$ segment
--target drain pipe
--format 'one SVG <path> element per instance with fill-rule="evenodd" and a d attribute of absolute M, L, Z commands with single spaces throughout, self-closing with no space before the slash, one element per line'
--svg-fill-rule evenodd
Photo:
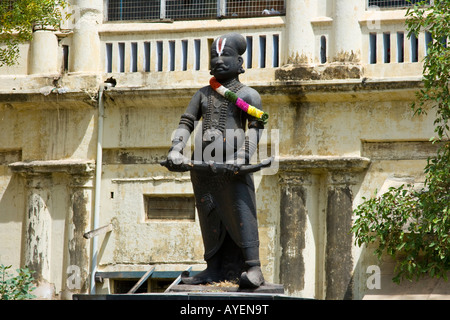
<path fill-rule="evenodd" d="M 100 85 L 98 95 L 98 125 L 97 148 L 96 166 L 95 187 L 94 212 L 93 222 L 93 226 L 92 230 L 98 229 L 99 225 L 100 199 L 101 182 L 102 172 L 102 148 L 103 132 L 104 110 L 104 102 L 103 95 L 105 89 L 112 87 L 112 83 L 104 83 Z M 92 256 L 91 267 L 90 290 L 90 294 L 95 294 L 95 274 L 97 269 L 98 257 L 98 237 L 96 236 L 92 238 Z"/>

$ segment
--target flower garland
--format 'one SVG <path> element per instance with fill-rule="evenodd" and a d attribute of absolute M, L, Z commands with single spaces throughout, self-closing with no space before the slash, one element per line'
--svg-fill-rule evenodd
<path fill-rule="evenodd" d="M 210 86 L 217 92 L 228 100 L 233 103 L 242 110 L 250 115 L 255 117 L 261 121 L 265 124 L 267 123 L 269 116 L 268 114 L 249 104 L 237 96 L 237 94 L 233 92 L 219 83 L 215 77 L 210 78 Z"/>

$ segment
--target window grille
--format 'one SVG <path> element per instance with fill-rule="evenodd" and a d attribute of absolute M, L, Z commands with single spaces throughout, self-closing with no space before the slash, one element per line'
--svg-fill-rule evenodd
<path fill-rule="evenodd" d="M 269 15 L 280 15 L 285 13 L 285 1 L 264 1 L 256 0 L 258 1 L 227 0 L 226 3 L 226 17 L 251 17 Z"/>
<path fill-rule="evenodd" d="M 152 20 L 159 19 L 161 14 L 160 9 L 160 0 L 150 0 L 146 1 L 138 0 L 108 0 L 108 20 L 111 21 L 134 20 Z"/>
<path fill-rule="evenodd" d="M 368 0 L 368 5 L 369 7 L 374 6 L 376 6 L 384 8 L 395 8 L 408 7 L 419 2 L 424 1 L 422 0 L 409 0 L 411 1 L 403 0 Z M 431 1 L 427 1 L 428 5 Z"/>
<path fill-rule="evenodd" d="M 169 19 L 174 20 L 207 19 L 245 17 L 255 17 L 271 15 L 285 15 L 285 0 L 150 0 L 146 1 L 138 0 L 108 0 L 107 21 L 148 20 Z"/>
<path fill-rule="evenodd" d="M 217 18 L 217 0 L 205 0 L 193 1 L 165 0 L 166 6 L 165 10 L 166 14 L 165 18 L 174 20 L 187 19 L 208 19 Z"/>

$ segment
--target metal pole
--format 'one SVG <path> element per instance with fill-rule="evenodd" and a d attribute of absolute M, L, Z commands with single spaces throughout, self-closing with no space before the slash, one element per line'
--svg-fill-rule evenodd
<path fill-rule="evenodd" d="M 94 209 L 93 230 L 97 229 L 99 225 L 100 199 L 101 182 L 102 170 L 102 147 L 103 131 L 104 109 L 103 93 L 105 89 L 112 86 L 109 82 L 104 84 L 100 85 L 99 89 L 98 100 L 98 129 L 97 146 L 96 169 L 95 188 Z M 97 269 L 98 249 L 98 237 L 92 237 L 92 257 L 91 266 L 90 289 L 90 294 L 95 294 L 95 274 Z"/>

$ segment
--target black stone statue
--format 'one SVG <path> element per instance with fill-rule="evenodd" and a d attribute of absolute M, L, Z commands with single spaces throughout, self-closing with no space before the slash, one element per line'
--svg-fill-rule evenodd
<path fill-rule="evenodd" d="M 259 254 L 259 242 L 254 182 L 252 173 L 236 174 L 242 166 L 248 164 L 257 147 L 264 125 L 262 121 L 244 112 L 210 86 L 202 88 L 194 95 L 180 121 L 165 166 L 172 171 L 185 171 L 186 164 L 198 162 L 207 163 L 212 169 L 208 171 L 194 170 L 190 171 L 205 251 L 204 256 L 208 268 L 194 276 L 184 273 L 180 282 L 189 285 L 238 280 L 240 288 L 257 288 L 264 283 Z M 220 37 L 213 43 L 211 51 L 211 73 L 219 83 L 233 92 L 240 98 L 256 108 L 261 109 L 261 99 L 257 91 L 239 82 L 239 74 L 244 72 L 242 55 L 247 49 L 245 37 L 232 33 Z M 183 150 L 198 120 L 202 120 L 201 143 L 194 146 L 202 151 L 194 150 L 192 160 L 183 156 Z M 222 170 L 217 170 L 220 164 Z"/>

